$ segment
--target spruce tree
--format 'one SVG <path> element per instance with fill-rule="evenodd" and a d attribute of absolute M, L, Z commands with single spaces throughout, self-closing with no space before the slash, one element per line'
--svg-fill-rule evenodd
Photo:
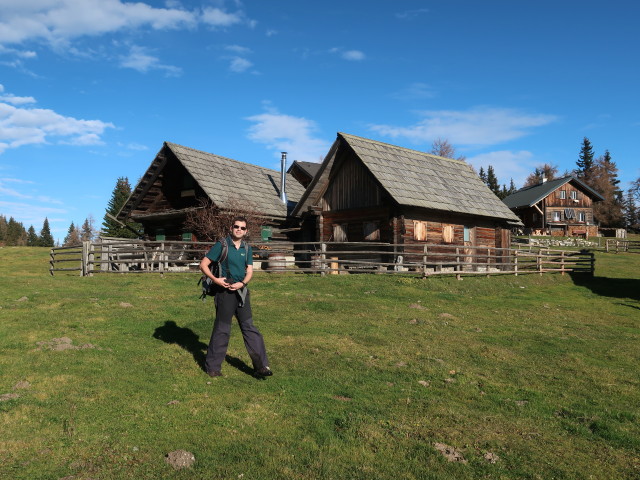
<path fill-rule="evenodd" d="M 69 228 L 67 235 L 64 240 L 63 246 L 72 246 L 81 244 L 80 234 L 79 230 L 75 226 L 73 222 L 72 222 Z"/>
<path fill-rule="evenodd" d="M 623 203 L 622 193 L 619 188 L 618 171 L 616 164 L 611 159 L 608 150 L 605 155 L 597 158 L 594 162 L 591 168 L 590 174 L 587 180 L 588 185 L 604 197 L 604 201 L 595 203 L 594 206 L 594 215 L 601 225 L 605 227 L 618 227 L 622 226 L 624 222 L 622 209 Z"/>
<path fill-rule="evenodd" d="M 7 220 L 5 216 L 4 215 L 0 215 L 0 243 L 4 243 L 6 241 L 7 229 Z"/>
<path fill-rule="evenodd" d="M 483 183 L 487 184 L 487 176 L 482 166 L 481 165 L 479 172 L 479 176 Z"/>
<path fill-rule="evenodd" d="M 27 246 L 38 246 L 39 244 L 39 238 L 32 224 L 30 226 L 27 232 Z"/>
<path fill-rule="evenodd" d="M 500 188 L 498 180 L 493 169 L 492 165 L 489 165 L 487 171 L 486 179 L 486 183 L 489 188 L 495 195 L 500 196 Z"/>
<path fill-rule="evenodd" d="M 84 222 L 81 229 L 81 241 L 90 241 L 93 239 L 94 233 L 93 221 L 93 217 L 90 215 Z"/>
<path fill-rule="evenodd" d="M 50 229 L 48 218 L 45 217 L 39 238 L 39 245 L 45 247 L 54 247 L 54 240 L 52 235 Z"/>
<path fill-rule="evenodd" d="M 121 238 L 136 238 L 140 236 L 122 225 L 111 217 L 116 217 L 122 207 L 126 202 L 131 193 L 131 187 L 127 177 L 119 177 L 117 181 L 107 208 L 103 223 L 103 233 L 107 236 Z M 133 222 L 127 222 L 127 224 L 136 231 L 140 231 L 140 225 Z"/>
<path fill-rule="evenodd" d="M 27 234 L 22 223 L 17 221 L 11 216 L 7 224 L 6 244 L 13 246 L 22 246 L 26 245 L 27 238 Z"/>
<path fill-rule="evenodd" d="M 634 190 L 630 188 L 627 192 L 624 204 L 624 221 L 626 229 L 637 230 L 640 228 L 640 213 L 637 207 L 635 200 Z"/>
<path fill-rule="evenodd" d="M 582 145 L 580 150 L 579 157 L 578 161 L 576 162 L 577 168 L 577 174 L 578 178 L 588 181 L 591 174 L 594 163 L 594 154 L 592 145 L 590 141 L 587 137 L 584 137 Z"/>

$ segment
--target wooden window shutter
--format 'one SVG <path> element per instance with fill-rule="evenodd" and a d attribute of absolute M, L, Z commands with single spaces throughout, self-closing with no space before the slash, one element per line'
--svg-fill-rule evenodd
<path fill-rule="evenodd" d="M 420 221 L 414 221 L 414 234 L 413 236 L 415 240 L 421 241 L 425 241 L 427 240 L 426 235 L 426 222 Z"/>
<path fill-rule="evenodd" d="M 452 243 L 454 240 L 454 226 L 452 225 L 443 225 L 442 229 L 443 237 L 443 241 L 446 243 Z"/>

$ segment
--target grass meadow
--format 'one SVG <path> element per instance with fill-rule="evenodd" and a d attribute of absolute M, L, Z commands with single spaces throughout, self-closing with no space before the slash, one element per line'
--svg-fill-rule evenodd
<path fill-rule="evenodd" d="M 257 274 L 251 284 L 255 323 L 263 333 L 275 376 L 263 381 L 252 377 L 238 326 L 234 326 L 223 378 L 211 379 L 200 368 L 213 323 L 213 301 L 200 302 L 196 274 L 97 275 L 85 278 L 68 274 L 49 275 L 46 248 L 0 248 L 0 479 L 245 479 L 640 479 L 640 254 L 596 254 L 596 277 L 537 275 L 422 279 L 406 276 Z M 195 463 L 188 469 L 176 470 L 165 461 L 165 455 L 178 449 L 194 453 Z"/>

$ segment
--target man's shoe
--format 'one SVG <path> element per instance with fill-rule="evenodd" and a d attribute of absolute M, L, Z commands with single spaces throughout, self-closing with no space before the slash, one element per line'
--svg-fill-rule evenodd
<path fill-rule="evenodd" d="M 267 366 L 256 370 L 256 375 L 263 377 L 271 376 L 274 374 L 273 373 L 269 367 Z"/>
<path fill-rule="evenodd" d="M 206 373 L 211 377 L 219 377 L 223 376 L 221 372 L 222 371 L 210 371 Z"/>

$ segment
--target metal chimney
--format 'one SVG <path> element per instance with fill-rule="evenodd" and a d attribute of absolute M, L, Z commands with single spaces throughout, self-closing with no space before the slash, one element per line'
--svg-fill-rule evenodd
<path fill-rule="evenodd" d="M 287 204 L 286 191 L 286 162 L 287 152 L 281 152 L 282 156 L 281 157 L 281 175 L 280 196 L 280 200 L 285 204 Z"/>

